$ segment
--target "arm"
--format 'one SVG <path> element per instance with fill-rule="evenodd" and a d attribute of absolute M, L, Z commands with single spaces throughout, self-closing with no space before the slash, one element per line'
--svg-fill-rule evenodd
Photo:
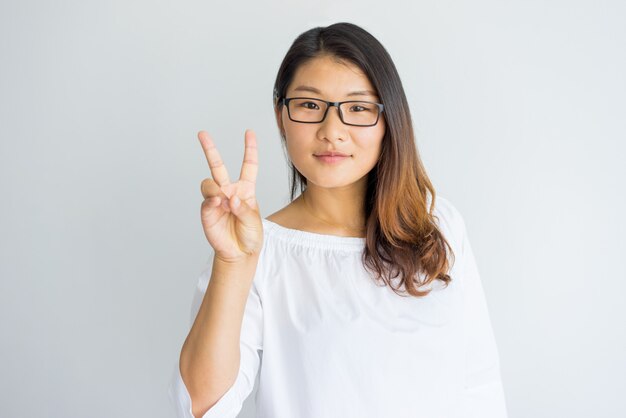
<path fill-rule="evenodd" d="M 507 414 L 502 384 L 501 380 L 499 354 L 490 319 L 486 300 L 475 258 L 468 237 L 467 232 L 463 218 L 459 215 L 462 234 L 460 249 L 461 277 L 463 291 L 464 315 L 464 335 L 466 358 L 465 379 L 463 395 L 463 416 L 469 418 L 506 418 Z"/>
<path fill-rule="evenodd" d="M 204 417 L 235 417 L 241 408 L 243 402 L 252 390 L 256 374 L 260 363 L 259 352 L 262 348 L 262 312 L 259 294 L 253 279 L 255 275 L 258 260 L 258 256 L 243 264 L 228 264 L 215 259 L 211 268 L 205 270 L 200 278 L 191 314 L 195 319 L 181 351 L 179 369 L 172 386 L 171 393 L 175 400 L 180 417 Z"/>

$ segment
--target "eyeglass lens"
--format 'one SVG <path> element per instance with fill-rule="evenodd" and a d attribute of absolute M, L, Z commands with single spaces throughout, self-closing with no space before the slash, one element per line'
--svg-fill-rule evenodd
<path fill-rule="evenodd" d="M 289 100 L 289 108 L 290 116 L 293 120 L 301 122 L 321 122 L 326 111 L 327 103 L 319 100 L 304 98 L 297 98 Z M 372 125 L 378 120 L 379 108 L 375 104 L 366 102 L 354 101 L 340 104 L 341 112 L 345 123 L 357 125 Z"/>

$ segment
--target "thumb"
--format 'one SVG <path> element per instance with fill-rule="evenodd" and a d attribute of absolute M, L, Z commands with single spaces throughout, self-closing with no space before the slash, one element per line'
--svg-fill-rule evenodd
<path fill-rule="evenodd" d="M 241 201 L 237 195 L 233 195 L 229 200 L 230 210 L 244 225 L 248 226 L 252 226 L 256 225 L 256 214 L 246 202 Z"/>

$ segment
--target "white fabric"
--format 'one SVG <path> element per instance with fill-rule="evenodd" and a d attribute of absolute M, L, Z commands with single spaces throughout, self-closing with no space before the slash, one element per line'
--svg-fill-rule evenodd
<path fill-rule="evenodd" d="M 432 286 L 434 290 L 424 298 L 398 296 L 388 287 L 378 287 L 360 259 L 366 239 L 325 235 L 285 228 L 263 218 L 264 243 L 245 311 L 241 334 L 241 360 L 239 374 L 234 384 L 203 417 L 235 418 L 240 411 L 244 401 L 252 391 L 258 372 L 260 379 L 256 398 L 257 418 L 381 418 L 506 418 L 507 414 L 500 372 L 499 356 L 479 275 L 462 216 L 448 200 L 437 195 L 435 212 L 441 230 L 455 252 L 456 260 L 450 274 L 453 280 L 446 289 L 437 279 Z M 176 366 L 170 392 L 179 417 L 192 418 L 190 397 Z M 196 316 L 210 277 L 212 262 L 211 256 L 199 280 L 192 308 L 192 319 Z"/>

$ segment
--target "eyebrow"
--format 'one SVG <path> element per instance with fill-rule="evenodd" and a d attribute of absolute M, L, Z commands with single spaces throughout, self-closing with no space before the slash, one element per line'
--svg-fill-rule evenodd
<path fill-rule="evenodd" d="M 369 96 L 378 97 L 378 95 L 374 92 L 370 90 L 362 90 L 358 91 L 354 91 L 346 95 L 349 96 Z M 305 91 L 312 92 L 317 94 L 321 94 L 323 93 L 319 90 L 313 87 L 304 85 L 302 85 L 295 88 L 294 91 Z"/>

